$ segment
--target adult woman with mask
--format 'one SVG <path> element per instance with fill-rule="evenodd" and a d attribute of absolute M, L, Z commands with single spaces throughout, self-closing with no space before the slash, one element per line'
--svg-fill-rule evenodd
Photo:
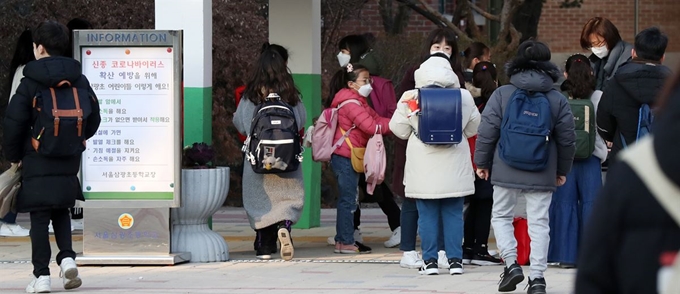
<path fill-rule="evenodd" d="M 396 108 L 396 98 L 393 85 L 390 80 L 380 77 L 382 70 L 382 64 L 374 51 L 370 48 L 369 43 L 365 36 L 361 35 L 349 35 L 342 38 L 338 44 L 340 51 L 338 55 L 339 64 L 343 67 L 350 63 L 363 66 L 368 70 L 372 81 L 371 86 L 372 90 L 370 94 L 366 99 L 367 103 L 380 117 L 391 118 Z M 388 185 L 385 182 L 377 186 L 373 194 L 369 196 L 366 190 L 366 185 L 365 176 L 361 173 L 359 181 L 359 187 L 366 196 L 362 202 L 377 202 L 383 212 L 387 217 L 392 235 L 383 245 L 389 248 L 399 246 L 401 237 L 401 227 L 400 220 L 401 210 L 394 200 L 394 196 Z M 359 228 L 360 222 L 361 211 L 358 206 L 354 214 L 355 238 L 358 242 L 363 242 Z M 328 243 L 332 245 L 336 242 L 333 237 L 328 237 Z M 326 103 L 331 103 L 330 98 Z"/>
<path fill-rule="evenodd" d="M 344 105 L 338 111 L 337 129 L 334 142 L 344 137 L 343 144 L 334 151 L 331 160 L 331 165 L 336 176 L 340 193 L 338 198 L 337 211 L 335 245 L 335 253 L 351 254 L 358 253 L 370 253 L 371 249 L 356 241 L 354 235 L 354 213 L 357 208 L 358 197 L 357 192 L 357 187 L 359 183 L 359 174 L 354 168 L 352 162 L 352 149 L 365 147 L 370 137 L 375 133 L 377 128 L 381 127 L 382 134 L 389 134 L 389 118 L 380 117 L 368 104 L 366 97 L 369 97 L 371 90 L 371 78 L 367 68 L 349 63 L 332 77 L 330 88 L 331 107 L 339 107 L 340 103 Z"/>
<path fill-rule="evenodd" d="M 593 17 L 584 26 L 581 34 L 580 43 L 581 47 L 585 50 L 589 50 L 593 53 L 589 58 L 592 65 L 596 81 L 596 90 L 603 91 L 606 86 L 606 82 L 612 77 L 620 66 L 631 59 L 633 46 L 622 40 L 618 30 L 610 20 L 602 17 Z"/>

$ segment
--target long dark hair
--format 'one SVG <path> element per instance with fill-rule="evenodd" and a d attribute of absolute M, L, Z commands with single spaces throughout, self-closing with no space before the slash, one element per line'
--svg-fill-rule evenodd
<path fill-rule="evenodd" d="M 268 42 L 264 42 L 261 48 L 260 54 L 264 53 L 267 49 L 270 49 L 276 51 L 283 59 L 285 64 L 288 62 L 289 56 L 288 50 L 284 47 L 280 45 L 276 44 L 271 44 Z"/>
<path fill-rule="evenodd" d="M 473 86 L 481 89 L 481 97 L 483 98 L 483 102 L 486 103 L 491 96 L 493 92 L 497 89 L 497 71 L 493 63 L 489 62 L 480 62 L 473 68 Z"/>
<path fill-rule="evenodd" d="M 595 90 L 596 86 L 596 81 L 588 58 L 582 54 L 575 54 L 568 58 L 565 65 L 565 71 L 568 75 L 566 80 L 561 84 L 561 90 L 567 92 L 573 99 L 589 99 L 591 95 Z"/>
<path fill-rule="evenodd" d="M 325 103 L 325 109 L 330 107 L 335 96 L 338 92 L 344 88 L 348 88 L 348 82 L 356 82 L 358 78 L 362 71 L 367 71 L 367 68 L 359 64 L 354 64 L 350 63 L 335 73 L 332 78 L 329 85 L 329 95 Z M 349 71 L 348 67 L 353 67 Z"/>
<path fill-rule="evenodd" d="M 440 43 L 443 41 L 452 48 L 452 53 L 449 59 L 452 68 L 454 72 L 458 77 L 461 84 L 464 84 L 465 79 L 464 78 L 461 65 L 459 59 L 459 51 L 457 41 L 457 37 L 454 31 L 448 28 L 437 28 L 430 33 L 425 44 L 426 45 L 423 49 L 423 55 L 421 63 L 427 60 L 430 56 L 430 49 L 432 45 Z"/>
<path fill-rule="evenodd" d="M 360 61 L 362 55 L 369 51 L 370 47 L 368 42 L 364 36 L 360 35 L 349 35 L 344 37 L 339 41 L 338 46 L 339 51 L 343 49 L 349 50 L 350 54 L 350 63 L 354 63 Z"/>
<path fill-rule="evenodd" d="M 20 35 L 17 41 L 15 51 L 10 64 L 10 69 L 9 73 L 7 98 L 9 99 L 9 97 L 14 76 L 16 71 L 19 66 L 24 65 L 31 61 L 36 60 L 33 51 L 33 44 L 32 33 L 30 29 L 25 29 Z"/>
<path fill-rule="evenodd" d="M 264 102 L 269 93 L 277 93 L 283 101 L 293 106 L 300 102 L 300 93 L 294 83 L 293 78 L 287 66 L 283 57 L 278 53 L 276 49 L 269 46 L 261 53 L 257 61 L 250 77 L 243 95 L 255 104 L 260 104 Z"/>
<path fill-rule="evenodd" d="M 73 31 L 76 30 L 89 30 L 93 29 L 93 25 L 87 20 L 82 18 L 73 18 L 66 25 L 69 30 L 69 38 L 70 42 L 69 45 L 69 49 L 64 55 L 64 56 L 72 58 L 74 53 L 73 52 Z"/>
<path fill-rule="evenodd" d="M 469 46 L 463 53 L 464 59 L 463 66 L 467 69 L 471 68 L 472 62 L 475 58 L 480 59 L 484 56 L 488 54 L 490 50 L 488 46 L 483 43 L 479 42 L 472 42 Z"/>

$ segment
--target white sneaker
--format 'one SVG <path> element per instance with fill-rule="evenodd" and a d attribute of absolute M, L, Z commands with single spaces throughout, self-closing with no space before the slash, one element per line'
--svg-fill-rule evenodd
<path fill-rule="evenodd" d="M 82 285 L 82 281 L 79 276 L 77 267 L 75 261 L 69 257 L 62 260 L 60 265 L 61 271 L 60 275 L 63 279 L 64 289 L 68 290 L 77 288 Z"/>
<path fill-rule="evenodd" d="M 408 251 L 404 252 L 402 257 L 400 261 L 400 267 L 404 268 L 415 269 L 419 268 L 423 266 L 423 262 L 422 258 L 418 252 L 414 250 L 415 251 Z"/>
<path fill-rule="evenodd" d="M 359 229 L 358 229 L 354 231 L 354 238 L 356 242 L 364 243 L 363 242 L 363 240 L 362 235 Z M 332 245 L 334 246 L 336 243 L 334 236 L 331 236 L 327 238 L 327 244 Z"/>
<path fill-rule="evenodd" d="M 449 269 L 450 266 L 448 262 L 448 259 L 444 250 L 440 250 L 438 253 L 438 267 L 442 269 Z"/>
<path fill-rule="evenodd" d="M 384 241 L 384 246 L 387 248 L 393 248 L 400 245 L 401 233 L 401 229 L 402 228 L 398 227 L 393 232 L 390 238 L 385 242 Z"/>
<path fill-rule="evenodd" d="M 84 226 L 83 225 L 83 219 L 72 219 L 71 222 L 72 231 L 75 230 L 83 230 Z"/>
<path fill-rule="evenodd" d="M 48 227 L 48 232 L 53 234 L 54 232 L 53 226 L 51 220 L 50 223 Z M 72 223 L 71 228 L 71 232 L 75 231 L 74 230 L 74 227 Z"/>
<path fill-rule="evenodd" d="M 18 224 L 17 224 L 0 223 L 0 236 L 11 237 L 20 237 L 29 236 L 29 230 L 22 227 Z"/>
<path fill-rule="evenodd" d="M 36 278 L 34 277 L 33 279 L 26 288 L 26 292 L 29 293 L 50 293 L 51 291 L 51 281 L 50 276 L 46 275 Z"/>

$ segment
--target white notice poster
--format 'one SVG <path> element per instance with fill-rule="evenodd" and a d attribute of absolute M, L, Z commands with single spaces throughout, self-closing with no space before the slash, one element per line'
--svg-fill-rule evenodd
<path fill-rule="evenodd" d="M 174 111 L 173 58 L 172 49 L 167 47 L 82 47 L 83 73 L 88 79 L 99 100 L 102 122 L 97 134 L 87 142 L 87 148 L 83 155 L 82 174 L 83 189 L 86 199 L 146 199 L 173 200 L 175 174 L 174 159 L 178 156 L 173 129 L 175 122 Z"/>

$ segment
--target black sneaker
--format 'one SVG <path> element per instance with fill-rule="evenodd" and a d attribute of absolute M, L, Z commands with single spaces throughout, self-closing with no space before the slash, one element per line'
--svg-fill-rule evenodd
<path fill-rule="evenodd" d="M 516 285 L 520 283 L 524 280 L 524 277 L 522 269 L 516 261 L 514 264 L 510 265 L 510 267 L 504 267 L 504 272 L 500 275 L 501 279 L 499 285 L 498 292 L 508 292 L 516 290 Z"/>
<path fill-rule="evenodd" d="M 463 267 L 462 260 L 455 258 L 450 258 L 452 259 L 448 259 L 449 267 L 449 273 L 452 275 L 460 275 L 464 273 Z"/>
<path fill-rule="evenodd" d="M 529 282 L 527 286 L 528 288 L 527 294 L 546 294 L 546 282 L 544 278 L 537 278 L 533 280 L 529 279 Z"/>
<path fill-rule="evenodd" d="M 486 253 L 478 253 L 474 254 L 472 259 L 471 260 L 471 264 L 481 266 L 497 265 L 501 265 L 503 263 L 500 259 L 490 255 L 489 255 L 487 251 Z"/>
<path fill-rule="evenodd" d="M 438 275 L 439 273 L 438 264 L 436 259 L 431 259 L 429 260 L 424 262 L 422 267 L 418 270 L 421 275 Z"/>
<path fill-rule="evenodd" d="M 363 244 L 363 243 L 356 241 L 355 240 L 355 245 L 357 246 L 359 250 L 359 254 L 367 254 L 372 252 L 372 248 Z"/>
<path fill-rule="evenodd" d="M 470 265 L 474 255 L 474 253 L 473 249 L 468 247 L 464 247 L 463 250 L 463 258 L 462 263 L 465 265 Z"/>

